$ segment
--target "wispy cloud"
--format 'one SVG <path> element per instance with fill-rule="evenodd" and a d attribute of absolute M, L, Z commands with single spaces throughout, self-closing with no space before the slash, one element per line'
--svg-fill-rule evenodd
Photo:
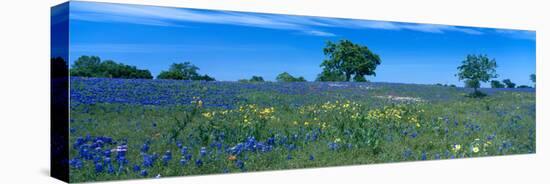
<path fill-rule="evenodd" d="M 278 15 L 272 14 L 247 13 L 224 11 L 215 11 L 174 8 L 150 6 L 114 4 L 85 2 L 74 2 L 71 6 L 71 19 L 78 20 L 102 22 L 122 22 L 127 23 L 160 26 L 185 26 L 185 22 L 193 22 L 244 26 L 271 29 L 298 31 L 307 35 L 328 37 L 337 35 L 336 33 L 328 32 L 327 28 L 370 29 L 397 30 L 405 30 L 439 34 L 450 32 L 458 32 L 471 35 L 480 35 L 488 33 L 485 29 L 455 26 L 428 24 L 403 23 L 395 22 L 363 20 L 330 18 L 303 16 Z M 534 39 L 534 34 L 521 32 L 503 31 L 497 31 L 496 33 L 512 37 L 524 39 Z"/>
<path fill-rule="evenodd" d="M 502 29 L 499 29 L 495 30 L 495 32 L 500 34 L 506 36 L 518 39 L 524 39 L 536 41 L 536 32 L 534 31 L 515 30 Z"/>
<path fill-rule="evenodd" d="M 328 32 L 313 30 L 309 31 L 305 31 L 305 33 L 310 35 L 319 36 L 330 37 L 335 36 L 337 35 L 329 32 Z"/>
<path fill-rule="evenodd" d="M 77 53 L 81 52 L 85 53 L 90 51 L 106 53 L 154 53 L 177 52 L 209 52 L 216 51 L 223 52 L 221 51 L 232 52 L 238 51 L 241 52 L 255 52 L 263 50 L 282 50 L 292 50 L 296 49 L 287 46 L 281 45 L 264 45 L 260 44 L 248 45 L 234 45 L 236 44 L 228 45 L 220 44 L 210 45 L 188 44 L 159 44 L 149 43 L 145 44 L 127 43 L 80 43 L 76 44 L 71 44 L 71 52 L 75 52 Z"/>

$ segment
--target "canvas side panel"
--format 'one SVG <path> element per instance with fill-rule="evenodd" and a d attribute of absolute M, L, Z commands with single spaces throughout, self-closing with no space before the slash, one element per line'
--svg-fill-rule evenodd
<path fill-rule="evenodd" d="M 69 166 L 68 162 L 69 154 L 69 106 L 69 71 L 68 67 L 69 49 L 69 2 L 51 8 L 51 57 L 50 61 L 51 105 L 50 118 L 51 128 L 50 137 L 51 143 L 50 154 L 51 176 L 65 182 L 69 182 Z"/>

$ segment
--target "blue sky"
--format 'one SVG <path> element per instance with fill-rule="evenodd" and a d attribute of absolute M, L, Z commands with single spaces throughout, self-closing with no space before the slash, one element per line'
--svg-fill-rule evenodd
<path fill-rule="evenodd" d="M 380 55 L 382 62 L 376 70 L 377 75 L 366 77 L 372 81 L 429 84 L 440 83 L 463 85 L 454 75 L 457 67 L 467 54 L 485 54 L 497 60 L 499 79 L 510 78 L 514 83 L 530 85 L 529 75 L 535 72 L 535 32 L 529 31 L 423 24 L 300 16 L 202 10 L 177 8 L 85 2 L 74 2 L 70 3 L 70 44 L 69 59 L 71 65 L 80 55 L 94 55 L 150 70 L 154 76 L 168 68 L 171 63 L 188 61 L 199 67 L 201 74 L 207 74 L 223 81 L 231 81 L 259 75 L 268 80 L 274 80 L 277 74 L 285 71 L 297 76 L 302 76 L 311 81 L 321 72 L 320 63 L 326 58 L 321 51 L 327 40 L 334 41 L 345 39 L 368 46 L 370 50 Z"/>

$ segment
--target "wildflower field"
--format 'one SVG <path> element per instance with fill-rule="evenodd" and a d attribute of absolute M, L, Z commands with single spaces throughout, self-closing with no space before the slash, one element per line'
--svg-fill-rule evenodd
<path fill-rule="evenodd" d="M 535 153 L 535 89 L 480 89 L 489 95 L 483 98 L 467 98 L 470 89 L 430 85 L 357 82 L 213 82 L 162 80 L 90 78 L 70 77 L 70 181 L 75 182 L 228 173 L 349 165 L 424 160 L 430 160 Z"/>

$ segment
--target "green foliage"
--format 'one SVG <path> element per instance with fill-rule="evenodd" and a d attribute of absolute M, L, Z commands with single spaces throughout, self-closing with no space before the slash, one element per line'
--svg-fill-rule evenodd
<path fill-rule="evenodd" d="M 525 85 L 521 85 L 517 86 L 517 88 L 532 88 L 532 87 Z"/>
<path fill-rule="evenodd" d="M 170 67 L 168 71 L 163 71 L 156 77 L 159 79 L 165 79 L 184 80 L 194 80 L 211 81 L 215 81 L 215 79 L 207 75 L 200 75 L 198 72 L 199 68 L 189 62 L 186 62 L 182 63 L 173 63 Z"/>
<path fill-rule="evenodd" d="M 132 78 L 151 79 L 153 78 L 151 74 L 148 70 L 144 70 L 138 69 L 134 66 L 127 65 L 110 60 L 101 61 L 100 57 L 94 56 L 80 56 L 75 62 L 70 70 L 70 76 L 90 77 L 111 78 Z"/>
<path fill-rule="evenodd" d="M 293 76 L 286 72 L 284 72 L 280 74 L 275 79 L 279 82 L 306 82 L 305 78 L 301 76 L 297 78 Z"/>
<path fill-rule="evenodd" d="M 494 88 L 503 88 L 506 86 L 499 81 L 497 80 L 492 80 L 491 83 L 491 87 Z"/>
<path fill-rule="evenodd" d="M 485 55 L 475 55 L 469 54 L 459 67 L 457 67 L 458 71 L 457 75 L 459 78 L 459 80 L 465 80 L 466 87 L 474 88 L 474 93 L 476 93 L 479 87 L 481 82 L 487 82 L 491 79 L 497 77 L 496 70 L 497 65 L 495 59 L 490 59 Z"/>
<path fill-rule="evenodd" d="M 536 74 L 531 74 L 530 76 L 530 80 L 535 84 L 536 84 Z"/>
<path fill-rule="evenodd" d="M 322 71 L 322 73 L 318 75 L 316 81 L 345 81 L 345 75 L 344 77 L 343 73 L 335 71 Z"/>
<path fill-rule="evenodd" d="M 480 82 L 477 80 L 466 80 L 465 83 L 465 87 L 472 88 L 479 88 L 480 86 Z"/>
<path fill-rule="evenodd" d="M 253 82 L 264 82 L 264 81 L 263 77 L 259 76 L 252 76 L 252 78 L 248 81 Z"/>
<path fill-rule="evenodd" d="M 506 88 L 515 88 L 516 84 L 511 81 L 510 79 L 506 79 L 502 81 L 506 86 Z"/>
<path fill-rule="evenodd" d="M 375 70 L 377 66 L 381 63 L 380 57 L 376 54 L 370 51 L 368 47 L 353 43 L 348 40 L 342 40 L 338 43 L 335 43 L 328 41 L 323 51 L 328 58 L 324 60 L 321 66 L 323 68 L 323 72 L 319 74 L 317 80 L 320 81 L 350 81 L 353 76 L 354 81 L 366 81 L 363 75 L 376 75 Z"/>

